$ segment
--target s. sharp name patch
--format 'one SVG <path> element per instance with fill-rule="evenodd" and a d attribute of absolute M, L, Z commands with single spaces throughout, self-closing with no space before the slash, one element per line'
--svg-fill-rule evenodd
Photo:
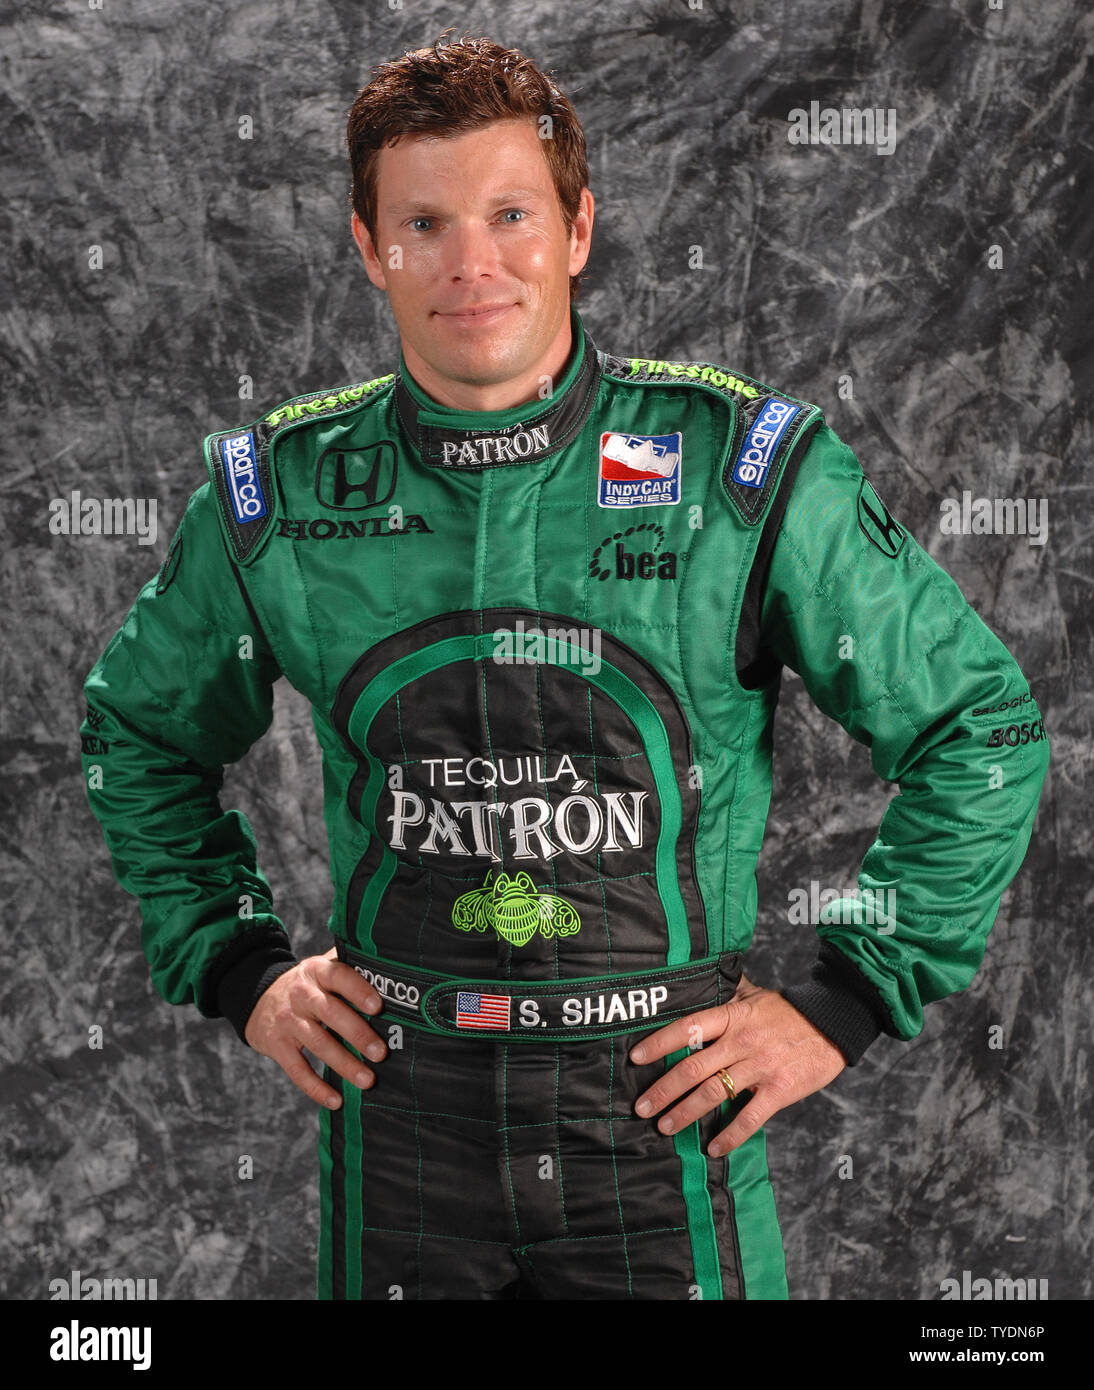
<path fill-rule="evenodd" d="M 758 489 L 762 488 L 771 462 L 786 430 L 801 408 L 776 397 L 771 397 L 764 405 L 748 432 L 732 470 L 732 478 L 739 484 Z"/>

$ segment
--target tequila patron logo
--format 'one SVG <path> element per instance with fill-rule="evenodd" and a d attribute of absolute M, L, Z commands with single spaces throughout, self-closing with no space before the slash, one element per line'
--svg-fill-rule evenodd
<path fill-rule="evenodd" d="M 459 896 L 453 905 L 452 922 L 459 930 L 485 932 L 491 928 L 503 939 L 516 946 L 526 946 L 538 932 L 546 938 L 571 936 L 580 930 L 580 918 L 573 906 L 560 897 L 538 890 L 528 874 L 509 875 L 488 873 L 483 886 Z"/>
<path fill-rule="evenodd" d="M 506 840 L 513 859 L 546 861 L 566 851 L 574 855 L 623 851 L 624 844 L 641 849 L 644 837 L 643 810 L 649 792 L 590 790 L 588 780 L 578 776 L 572 758 L 567 753 L 555 760 L 532 754 L 491 759 L 427 758 L 419 760 L 420 775 L 443 795 L 427 797 L 401 787 L 402 769 L 397 764 L 388 778 L 393 807 L 384 818 L 392 828 L 388 842 L 394 851 L 483 857 L 496 863 L 502 862 L 499 840 Z M 520 787 L 545 792 L 569 782 L 573 791 L 553 804 L 546 795 L 519 795 Z M 452 789 L 479 788 L 486 794 L 478 798 L 459 791 L 452 799 Z M 499 789 L 512 787 L 515 792 L 499 798 Z"/>

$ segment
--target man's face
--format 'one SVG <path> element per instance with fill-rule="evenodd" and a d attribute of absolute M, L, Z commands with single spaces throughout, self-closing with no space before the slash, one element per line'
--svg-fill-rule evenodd
<path fill-rule="evenodd" d="M 568 327 L 570 278 L 588 259 L 593 209 L 592 195 L 586 190 L 570 236 L 566 234 L 559 201 L 533 119 L 505 120 L 452 138 L 402 137 L 394 148 L 383 148 L 378 157 L 376 244 L 355 214 L 352 228 L 371 281 L 388 293 L 409 369 L 414 373 L 417 357 L 442 381 L 481 386 L 511 382 L 533 371 Z"/>

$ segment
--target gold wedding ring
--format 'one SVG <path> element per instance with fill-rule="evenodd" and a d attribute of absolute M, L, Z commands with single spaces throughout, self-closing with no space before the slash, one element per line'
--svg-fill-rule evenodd
<path fill-rule="evenodd" d="M 721 1081 L 726 1090 L 730 1100 L 736 1099 L 736 1092 L 734 1082 L 728 1072 L 724 1068 L 717 1071 L 717 1076 Z"/>

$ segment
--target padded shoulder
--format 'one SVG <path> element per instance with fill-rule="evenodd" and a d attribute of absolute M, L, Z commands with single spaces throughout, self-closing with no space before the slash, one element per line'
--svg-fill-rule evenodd
<path fill-rule="evenodd" d="M 780 481 L 792 456 L 799 461 L 808 440 L 824 420 L 819 407 L 719 364 L 697 361 L 668 361 L 600 354 L 602 373 L 615 380 L 641 385 L 676 386 L 683 390 L 702 390 L 722 399 L 727 404 L 727 448 L 721 467 L 723 489 L 743 521 L 750 527 L 760 523 L 780 489 Z"/>
<path fill-rule="evenodd" d="M 365 382 L 310 393 L 287 400 L 250 426 L 213 433 L 204 440 L 205 462 L 217 497 L 220 522 L 231 553 L 239 564 L 249 563 L 256 556 L 274 521 L 276 494 L 273 484 L 271 446 L 274 440 L 285 432 L 371 405 L 384 394 L 382 389 L 394 382 L 394 372 Z"/>

